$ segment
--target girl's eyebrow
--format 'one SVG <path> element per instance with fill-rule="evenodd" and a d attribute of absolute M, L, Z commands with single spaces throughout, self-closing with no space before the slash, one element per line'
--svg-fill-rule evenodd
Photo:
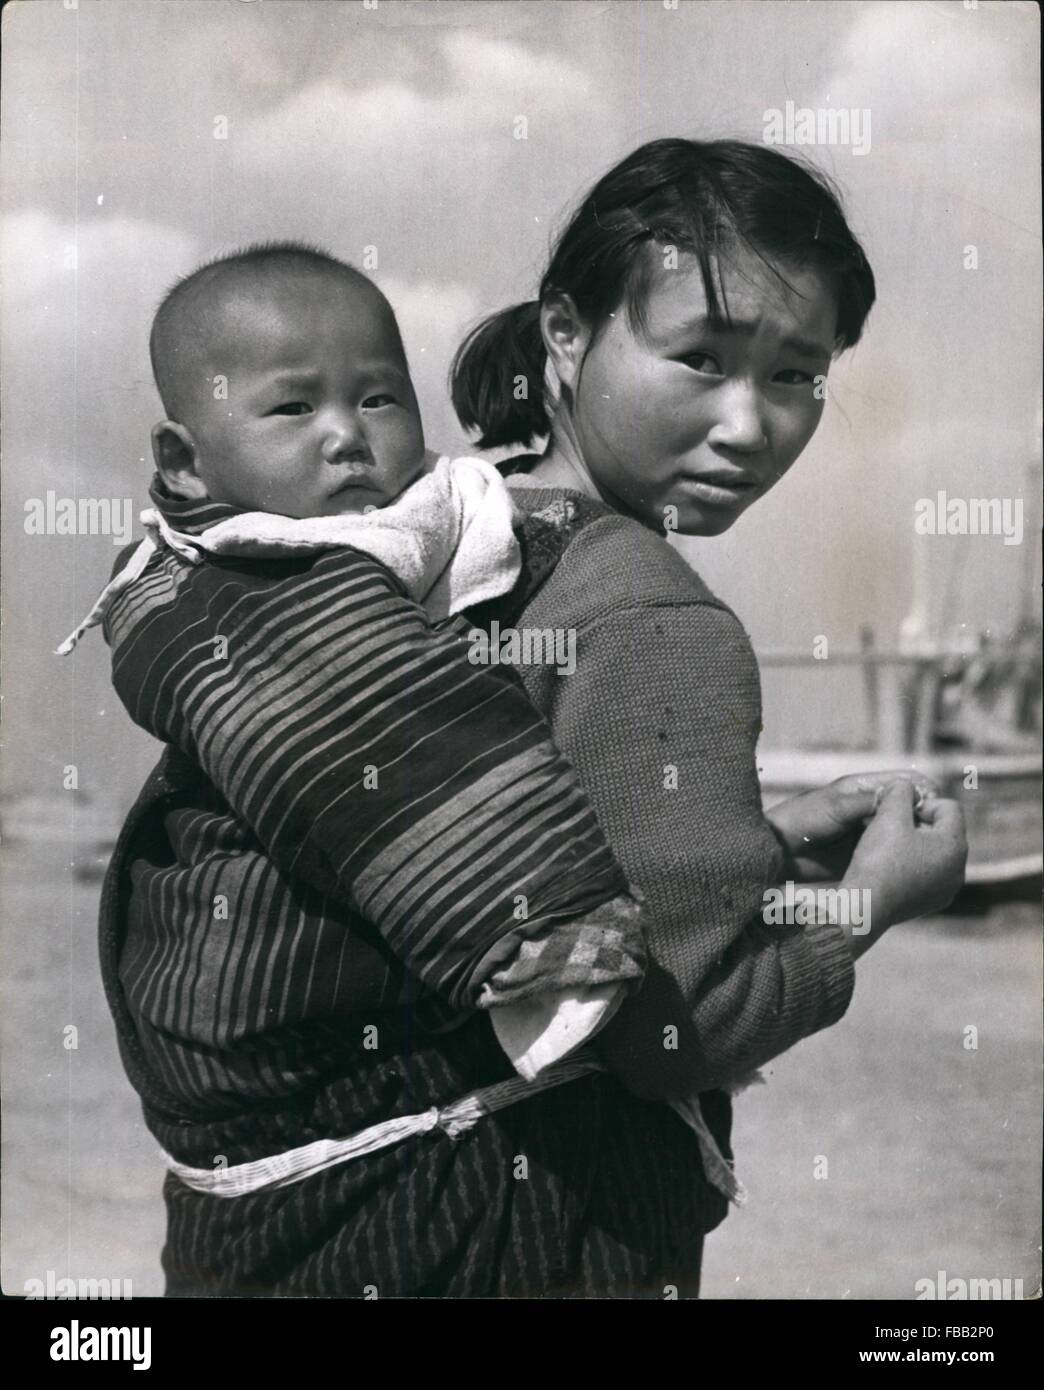
<path fill-rule="evenodd" d="M 734 319 L 710 318 L 705 315 L 698 315 L 678 326 L 681 332 L 730 334 L 741 337 L 752 337 L 758 325 L 754 322 Z M 796 335 L 786 335 L 780 341 L 782 347 L 806 359 L 829 360 L 832 356 L 832 349 L 822 343 Z"/>
<path fill-rule="evenodd" d="M 819 360 L 832 358 L 832 350 L 821 343 L 795 336 L 789 335 L 780 340 L 782 346 L 798 355 L 806 358 Z"/>

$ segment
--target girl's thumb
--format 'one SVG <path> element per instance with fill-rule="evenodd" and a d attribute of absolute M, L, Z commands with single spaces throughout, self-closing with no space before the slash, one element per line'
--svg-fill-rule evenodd
<path fill-rule="evenodd" d="M 884 789 L 880 798 L 876 816 L 891 819 L 901 819 L 912 824 L 914 803 L 916 796 L 916 790 L 911 782 L 906 780 L 897 780 Z"/>

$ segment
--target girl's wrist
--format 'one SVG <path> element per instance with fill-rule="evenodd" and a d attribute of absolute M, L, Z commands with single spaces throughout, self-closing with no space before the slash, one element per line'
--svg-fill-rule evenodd
<path fill-rule="evenodd" d="M 851 868 L 843 876 L 839 887 L 847 893 L 860 895 L 860 900 L 868 905 L 871 930 L 866 936 L 880 935 L 901 919 L 894 897 L 885 880 L 857 868 L 854 873 Z M 863 936 L 854 940 L 864 942 L 857 954 L 861 953 L 869 943 Z"/>
<path fill-rule="evenodd" d="M 790 879 L 797 881 L 802 877 L 798 869 L 797 857 L 786 815 L 777 817 L 776 813 L 780 808 L 776 807 L 765 813 L 765 819 L 782 852 L 783 858 L 781 869 L 783 880 Z"/>

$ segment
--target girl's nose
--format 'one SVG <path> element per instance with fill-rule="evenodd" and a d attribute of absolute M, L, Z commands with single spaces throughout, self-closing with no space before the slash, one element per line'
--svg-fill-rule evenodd
<path fill-rule="evenodd" d="M 755 452 L 766 448 L 768 443 L 763 413 L 763 402 L 759 391 L 749 383 L 733 382 L 722 387 L 716 421 L 709 432 L 708 441 L 721 447 L 746 452 Z"/>
<path fill-rule="evenodd" d="M 326 423 L 323 445 L 323 456 L 326 462 L 335 463 L 350 461 L 367 455 L 365 441 L 358 421 L 353 413 L 339 412 L 336 416 L 332 416 Z"/>

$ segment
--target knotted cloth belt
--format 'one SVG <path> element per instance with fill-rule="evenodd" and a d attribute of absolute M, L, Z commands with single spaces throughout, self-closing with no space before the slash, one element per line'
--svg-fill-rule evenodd
<path fill-rule="evenodd" d="M 169 1170 L 188 1188 L 213 1197 L 232 1198 L 286 1187 L 347 1161 L 439 1129 L 451 1139 L 458 1139 L 483 1117 L 533 1095 L 605 1069 L 596 1057 L 580 1054 L 553 1065 L 532 1081 L 517 1077 L 476 1090 L 444 1107 L 433 1107 L 420 1114 L 398 1117 L 374 1125 L 348 1138 L 321 1140 L 272 1156 L 240 1164 L 209 1169 L 193 1168 L 165 1155 Z M 696 1101 L 671 1103 L 680 1116 L 697 1135 L 707 1179 L 737 1205 L 745 1205 L 747 1193 L 722 1156 Z"/>

